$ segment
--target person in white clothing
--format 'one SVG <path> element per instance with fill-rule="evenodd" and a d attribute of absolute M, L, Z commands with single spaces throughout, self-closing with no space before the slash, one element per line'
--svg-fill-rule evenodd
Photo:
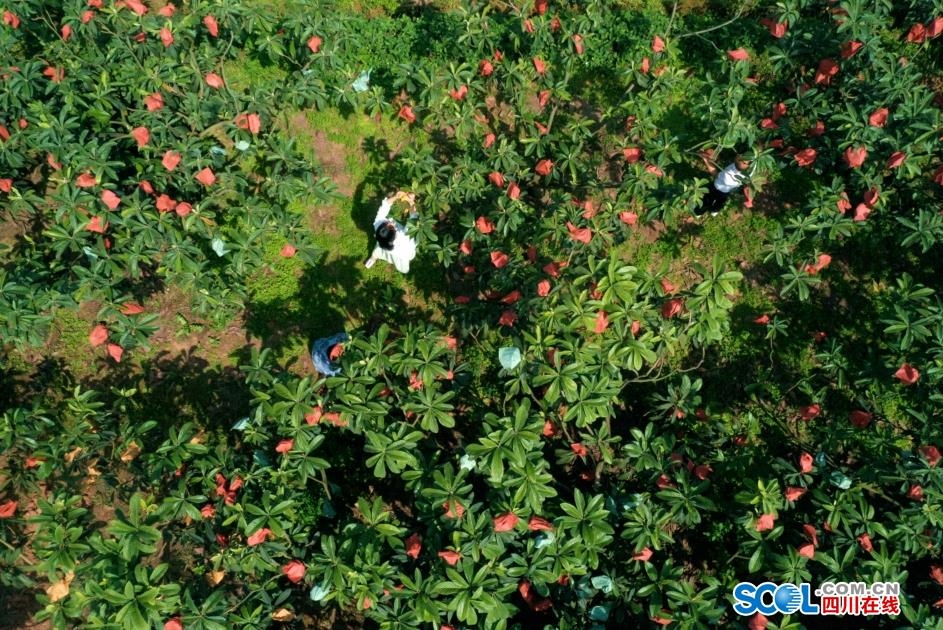
<path fill-rule="evenodd" d="M 741 156 L 737 156 L 736 160 L 718 173 L 717 168 L 705 160 L 712 175 L 717 174 L 707 193 L 703 198 L 699 207 L 694 210 L 694 216 L 701 216 L 708 211 L 712 216 L 716 216 L 725 204 L 730 194 L 741 187 L 752 175 L 756 165 L 751 168 L 750 162 Z"/>
<path fill-rule="evenodd" d="M 373 223 L 377 244 L 370 257 L 365 263 L 365 268 L 371 268 L 377 260 L 383 260 L 394 265 L 397 270 L 402 273 L 409 273 L 410 263 L 416 254 L 416 241 L 406 233 L 404 226 L 389 217 L 389 213 L 395 201 L 404 200 L 411 208 L 410 218 L 414 218 L 418 215 L 415 210 L 415 195 L 400 191 L 394 195 L 383 200 Z"/>

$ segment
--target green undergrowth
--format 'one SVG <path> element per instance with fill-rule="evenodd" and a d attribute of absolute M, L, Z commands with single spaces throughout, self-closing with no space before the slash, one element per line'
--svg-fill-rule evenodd
<path fill-rule="evenodd" d="M 61 308 L 56 310 L 50 330 L 50 339 L 54 342 L 55 356 L 63 361 L 64 365 L 75 377 L 79 378 L 93 374 L 97 370 L 96 361 L 93 357 L 100 353 L 104 354 L 101 349 L 93 350 L 89 347 L 89 321 L 74 310 Z"/>
<path fill-rule="evenodd" d="M 325 155 L 319 155 L 313 144 L 316 131 L 321 131 L 328 141 L 342 145 L 346 174 L 356 183 L 363 182 L 371 175 L 380 174 L 388 165 L 390 152 L 398 150 L 406 143 L 419 140 L 410 137 L 408 133 L 396 123 L 383 118 L 379 120 L 365 115 L 353 113 L 345 114 L 333 108 L 325 110 L 309 110 L 304 113 L 305 127 L 294 125 L 290 131 L 303 141 L 303 147 L 308 157 L 324 162 Z"/>
<path fill-rule="evenodd" d="M 261 8 L 273 15 L 281 17 L 293 13 L 299 13 L 307 9 L 310 10 L 310 3 L 303 2 L 303 0 L 244 0 L 243 5 L 251 9 Z"/>
<path fill-rule="evenodd" d="M 696 371 L 696 375 L 704 379 L 705 400 L 726 400 L 733 405 L 739 401 L 749 409 L 752 405 L 747 386 L 776 376 L 780 368 L 793 373 L 808 374 L 813 367 L 808 353 L 794 357 L 797 365 L 775 366 L 777 356 L 771 344 L 764 339 L 767 329 L 753 320 L 764 314 L 773 312 L 774 301 L 769 294 L 762 264 L 762 250 L 767 234 L 776 223 L 776 219 L 756 210 L 747 210 L 742 207 L 742 198 L 734 196 L 719 216 L 692 220 L 686 211 L 670 217 L 665 225 L 651 225 L 635 227 L 627 240 L 618 249 L 624 261 L 654 273 L 666 273 L 666 277 L 680 289 L 690 289 L 703 279 L 693 267 L 694 262 L 709 269 L 714 260 L 722 261 L 726 269 L 744 272 L 744 278 L 738 285 L 738 292 L 731 297 L 734 301 L 729 328 L 721 342 L 708 353 L 708 357 Z M 690 357 L 678 356 L 668 360 L 673 369 L 691 368 Z"/>
<path fill-rule="evenodd" d="M 346 12 L 354 12 L 363 14 L 369 16 L 386 15 L 391 14 L 404 4 L 399 0 L 337 0 L 331 4 L 338 10 Z"/>
<path fill-rule="evenodd" d="M 665 265 L 683 275 L 689 261 L 706 265 L 716 258 L 721 260 L 750 265 L 759 261 L 766 233 L 775 223 L 775 219 L 756 213 L 744 211 L 736 205 L 736 200 L 732 200 L 724 211 L 716 217 L 707 217 L 688 222 L 687 214 L 670 220 L 654 240 L 645 229 L 634 229 L 630 236 L 617 250 L 626 261 L 636 266 L 655 271 Z"/>
<path fill-rule="evenodd" d="M 287 73 L 284 69 L 274 65 L 263 64 L 260 60 L 249 56 L 244 51 L 235 60 L 223 63 L 223 71 L 227 82 L 231 89 L 238 91 L 246 90 L 253 87 L 275 87 L 286 79 Z"/>

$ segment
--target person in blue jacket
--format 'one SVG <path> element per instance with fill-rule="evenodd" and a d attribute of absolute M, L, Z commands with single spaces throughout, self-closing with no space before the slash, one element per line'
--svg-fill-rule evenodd
<path fill-rule="evenodd" d="M 332 351 L 338 344 L 343 343 L 349 340 L 349 336 L 346 333 L 342 332 L 329 337 L 318 339 L 313 343 L 311 354 L 312 361 L 317 371 L 321 374 L 327 376 L 334 376 L 340 373 L 340 368 L 334 366 L 331 356 Z"/>

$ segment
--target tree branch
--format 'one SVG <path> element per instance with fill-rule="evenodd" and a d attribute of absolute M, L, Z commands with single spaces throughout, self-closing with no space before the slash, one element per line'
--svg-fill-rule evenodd
<path fill-rule="evenodd" d="M 725 22 L 702 30 L 682 34 L 677 37 L 677 39 L 682 39 L 687 37 L 700 35 L 723 28 L 737 21 L 743 14 L 743 8 L 741 7 L 733 17 Z"/>

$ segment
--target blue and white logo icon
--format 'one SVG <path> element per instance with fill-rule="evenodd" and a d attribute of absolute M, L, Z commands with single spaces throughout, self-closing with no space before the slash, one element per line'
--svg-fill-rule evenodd
<path fill-rule="evenodd" d="M 803 602 L 802 594 L 799 588 L 792 584 L 781 584 L 774 592 L 773 598 L 774 604 L 782 613 L 791 614 L 799 610 Z"/>

